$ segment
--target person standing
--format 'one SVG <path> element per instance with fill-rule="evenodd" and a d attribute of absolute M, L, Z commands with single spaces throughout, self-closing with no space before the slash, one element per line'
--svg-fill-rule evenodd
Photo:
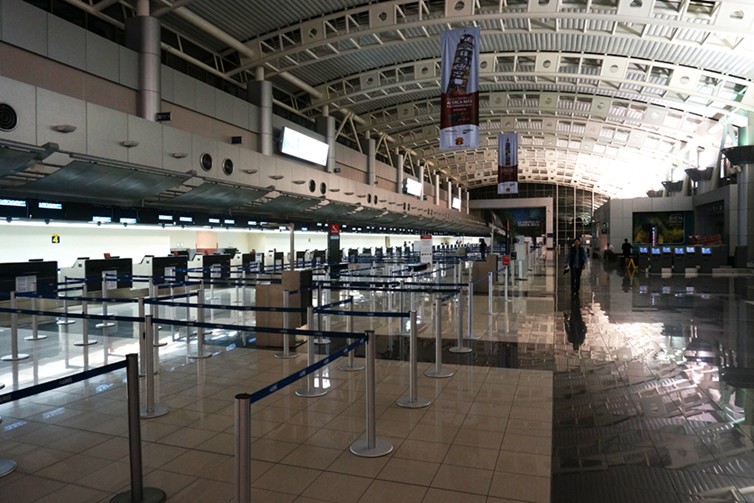
<path fill-rule="evenodd" d="M 628 241 L 627 237 L 622 245 L 622 254 L 623 258 L 624 266 L 628 266 L 628 265 L 633 253 L 632 246 Z"/>
<path fill-rule="evenodd" d="M 568 252 L 566 263 L 566 272 L 571 272 L 571 290 L 572 294 L 577 294 L 580 289 L 580 281 L 582 271 L 586 264 L 588 257 L 585 249 L 581 245 L 581 241 L 579 238 L 575 238 L 572 243 L 572 245 Z"/>
<path fill-rule="evenodd" d="M 480 238 L 479 250 L 480 252 L 482 262 L 486 259 L 487 247 L 486 240 L 485 242 L 484 238 Z"/>

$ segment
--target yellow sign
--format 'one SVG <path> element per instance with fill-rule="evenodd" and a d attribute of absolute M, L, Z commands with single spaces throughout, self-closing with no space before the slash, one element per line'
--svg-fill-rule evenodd
<path fill-rule="evenodd" d="M 51 237 L 51 242 L 54 244 L 59 244 L 60 242 L 60 235 L 58 234 L 53 234 Z"/>

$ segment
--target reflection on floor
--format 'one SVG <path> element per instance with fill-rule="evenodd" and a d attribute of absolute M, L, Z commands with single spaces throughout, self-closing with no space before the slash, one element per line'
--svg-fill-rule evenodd
<path fill-rule="evenodd" d="M 501 285 L 494 294 L 493 316 L 488 314 L 488 297 L 474 296 L 471 340 L 466 338 L 468 317 L 458 321 L 454 302 L 442 304 L 442 365 L 456 372 L 450 379 L 430 379 L 422 373 L 434 365 L 435 318 L 432 299 L 418 294 L 418 395 L 433 401 L 427 409 L 402 409 L 394 402 L 408 393 L 406 323 L 362 317 L 355 322 L 354 330 L 376 329 L 378 336 L 377 432 L 396 447 L 389 456 L 373 459 L 356 458 L 347 447 L 364 432 L 364 372 L 342 372 L 332 363 L 319 382 L 331 391 L 314 400 L 295 397 L 296 383 L 253 405 L 252 485 L 254 501 L 373 501 L 554 502 L 613 502 L 754 501 L 754 445 L 752 441 L 754 358 L 750 345 L 754 278 L 746 271 L 725 271 L 725 275 L 682 277 L 625 273 L 595 260 L 582 279 L 582 292 L 574 298 L 553 260 L 539 260 L 523 280 L 514 282 L 507 302 Z M 162 329 L 157 401 L 171 407 L 168 415 L 142 421 L 146 484 L 166 490 L 170 501 L 223 502 L 233 499 L 233 395 L 261 388 L 305 366 L 306 344 L 298 347 L 299 359 L 276 360 L 271 350 L 255 349 L 253 333 L 218 330 L 210 334 L 206 348 L 213 358 L 192 360 L 197 345 L 185 343 L 185 329 L 167 326 Z M 19 469 L 0 480 L 0 502 L 106 501 L 128 487 L 128 452 L 123 373 L 116 373 L 0 406 L 0 457 L 16 459 Z M 0 363 L 0 382 L 13 389 L 120 358 L 139 349 L 133 326 L 117 326 L 103 338 L 100 329 L 90 328 L 98 344 L 85 348 L 72 344 L 81 337 L 79 326 L 42 326 L 46 341 L 21 341 L 21 350 L 32 355 L 27 361 Z M 399 299 L 384 292 L 372 296 L 352 291 L 359 310 L 396 311 Z M 254 322 L 226 309 L 216 309 L 209 316 L 219 321 Z M 346 324 L 342 316 L 323 320 L 325 330 L 338 330 Z M 474 349 L 468 354 L 451 353 L 461 329 L 461 344 Z M 234 292 L 219 291 L 217 303 L 232 304 Z M 0 345 L 7 354 L 8 329 L 0 330 Z M 316 347 L 319 355 L 334 349 L 341 341 Z M 112 310 L 130 314 L 134 307 L 123 305 Z"/>

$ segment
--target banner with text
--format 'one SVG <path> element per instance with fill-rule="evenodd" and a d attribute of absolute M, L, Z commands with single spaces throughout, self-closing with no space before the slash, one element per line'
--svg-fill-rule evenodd
<path fill-rule="evenodd" d="M 442 32 L 441 37 L 441 63 L 442 67 L 440 148 L 444 150 L 449 149 L 479 148 L 479 60 L 480 28 L 463 28 Z"/>
<path fill-rule="evenodd" d="M 498 137 L 498 194 L 518 194 L 518 137 L 517 133 L 500 133 Z"/>

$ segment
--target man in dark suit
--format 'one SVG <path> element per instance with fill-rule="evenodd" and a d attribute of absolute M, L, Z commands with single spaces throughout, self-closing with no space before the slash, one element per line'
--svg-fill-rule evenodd
<path fill-rule="evenodd" d="M 566 263 L 566 272 L 570 272 L 571 276 L 571 290 L 572 294 L 577 294 L 580 289 L 580 285 L 581 273 L 587 262 L 588 257 L 585 249 L 581 247 L 581 241 L 579 238 L 575 238 L 572 243 L 572 245 L 568 252 Z"/>

